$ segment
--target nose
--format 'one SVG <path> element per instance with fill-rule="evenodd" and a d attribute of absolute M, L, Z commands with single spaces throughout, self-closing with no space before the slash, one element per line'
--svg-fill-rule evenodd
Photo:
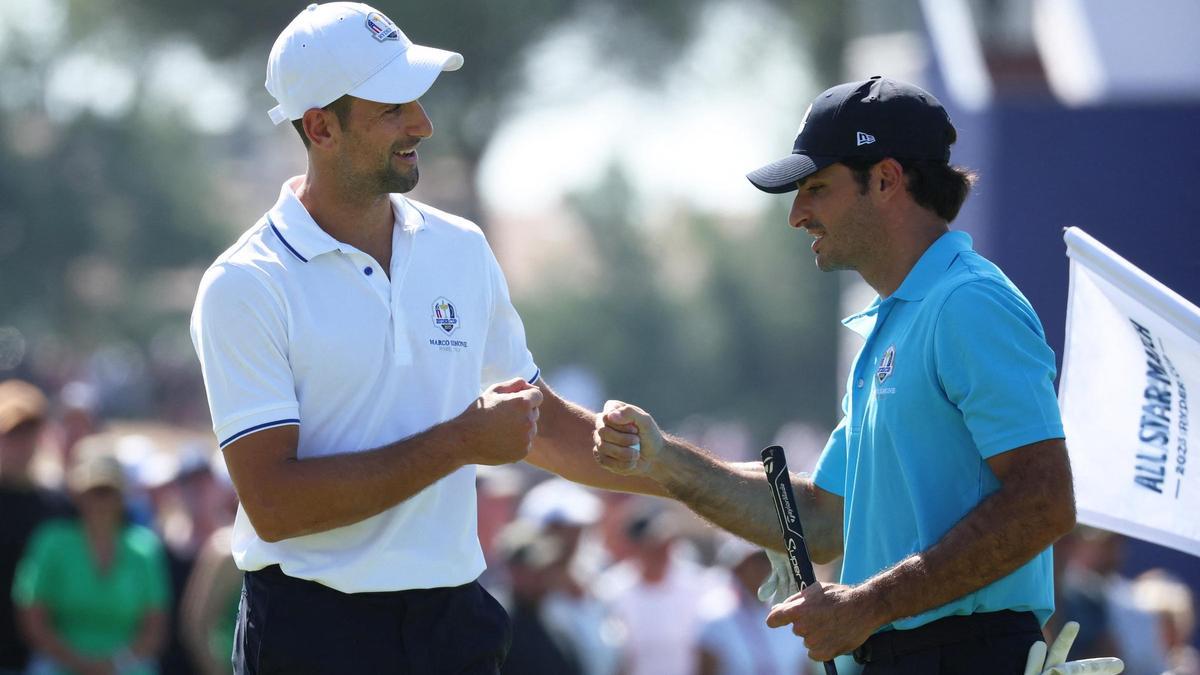
<path fill-rule="evenodd" d="M 789 215 L 789 225 L 794 228 L 798 229 L 802 229 L 806 228 L 811 216 L 808 201 L 803 190 L 797 190 Z"/>
<path fill-rule="evenodd" d="M 406 124 L 406 131 L 411 136 L 422 138 L 427 138 L 433 135 L 433 128 L 432 123 L 419 101 L 413 101 L 411 105 L 405 106 L 407 115 Z"/>

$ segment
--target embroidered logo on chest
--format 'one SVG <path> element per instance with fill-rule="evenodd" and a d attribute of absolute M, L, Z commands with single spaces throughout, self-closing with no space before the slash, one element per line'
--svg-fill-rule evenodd
<path fill-rule="evenodd" d="M 434 302 L 432 306 L 432 319 L 435 325 L 446 335 L 450 335 L 458 328 L 460 321 L 457 311 L 453 303 L 444 297 L 439 297 Z"/>
<path fill-rule="evenodd" d="M 895 346 L 891 344 L 884 353 L 876 373 L 876 379 L 881 384 L 893 373 L 895 356 Z"/>

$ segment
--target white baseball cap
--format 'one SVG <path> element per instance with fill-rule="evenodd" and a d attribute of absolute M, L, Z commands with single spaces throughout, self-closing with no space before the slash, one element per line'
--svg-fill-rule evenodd
<path fill-rule="evenodd" d="M 528 491 L 519 505 L 517 514 L 519 518 L 543 526 L 557 524 L 584 527 L 596 523 L 600 518 L 603 508 L 601 500 L 586 489 L 561 478 L 550 478 L 540 483 Z"/>
<path fill-rule="evenodd" d="M 396 25 L 382 13 L 365 4 L 350 1 L 308 5 L 278 36 L 268 59 L 266 88 L 279 104 L 268 112 L 274 124 L 299 119 L 309 109 L 323 107 L 346 94 L 376 102 L 394 104 L 416 100 L 428 90 L 440 72 L 456 70 L 463 65 L 463 57 L 457 53 L 412 43 Z"/>

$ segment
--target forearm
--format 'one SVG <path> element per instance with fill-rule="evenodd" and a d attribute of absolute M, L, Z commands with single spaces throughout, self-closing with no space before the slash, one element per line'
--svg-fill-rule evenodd
<path fill-rule="evenodd" d="M 527 458 L 530 463 L 574 482 L 603 489 L 657 496 L 667 496 L 666 490 L 658 483 L 646 477 L 620 474 L 609 471 L 598 464 L 593 457 L 593 437 L 595 414 L 558 396 L 542 384 L 545 397 L 542 405 L 537 437 Z"/>
<path fill-rule="evenodd" d="M 291 458 L 279 464 L 257 484 L 239 492 L 258 535 L 269 542 L 325 531 L 355 523 L 378 514 L 400 503 L 463 466 L 461 442 L 452 423 L 444 423 L 409 438 L 373 450 L 304 459 Z"/>
<path fill-rule="evenodd" d="M 253 433 L 225 447 L 224 453 L 239 497 L 259 537 L 272 542 L 353 524 L 378 514 L 407 499 L 464 466 L 474 464 L 507 464 L 525 458 L 533 442 L 542 392 L 519 378 L 491 386 L 459 415 L 415 435 L 375 449 L 304 458 L 298 458 L 299 432 L 296 426 L 282 426 Z"/>
<path fill-rule="evenodd" d="M 681 439 L 668 436 L 662 453 L 651 475 L 662 484 L 673 497 L 710 522 L 761 546 L 782 550 L 783 539 L 769 486 L 761 465 L 753 462 L 729 463 L 721 461 Z M 817 488 L 807 476 L 792 473 L 791 478 L 810 555 L 814 561 L 824 563 L 841 555 L 841 514 L 839 505 L 835 522 L 829 507 L 822 508 L 818 501 Z"/>
<path fill-rule="evenodd" d="M 1010 484 L 989 496 L 945 534 L 935 545 L 906 559 L 862 584 L 859 589 L 871 599 L 867 604 L 878 613 L 876 617 L 879 626 L 938 607 L 975 591 L 1011 573 L 1049 546 L 1070 527 L 1063 515 L 1064 510 L 1053 489 L 1034 489 Z M 1073 523 L 1073 508 L 1069 520 Z"/>

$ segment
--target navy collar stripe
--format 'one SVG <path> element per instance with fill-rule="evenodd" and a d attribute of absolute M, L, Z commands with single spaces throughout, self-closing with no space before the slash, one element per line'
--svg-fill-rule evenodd
<path fill-rule="evenodd" d="M 297 251 L 283 236 L 268 216 L 267 221 L 272 230 L 279 239 L 290 252 L 301 261 L 306 263 L 309 261 Z"/>

